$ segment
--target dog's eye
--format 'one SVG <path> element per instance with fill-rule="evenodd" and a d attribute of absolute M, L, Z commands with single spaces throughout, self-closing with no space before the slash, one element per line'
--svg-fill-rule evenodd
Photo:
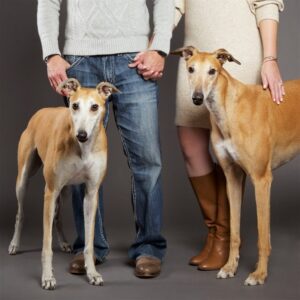
<path fill-rule="evenodd" d="M 194 67 L 189 67 L 188 70 L 189 73 L 194 73 L 195 70 Z"/>
<path fill-rule="evenodd" d="M 99 107 L 99 105 L 97 104 L 93 104 L 91 107 L 92 112 L 93 111 L 97 111 Z"/>
<path fill-rule="evenodd" d="M 213 68 L 209 70 L 208 74 L 211 75 L 215 75 L 216 71 L 216 69 L 213 69 Z"/>
<path fill-rule="evenodd" d="M 79 109 L 79 104 L 77 103 L 73 103 L 72 105 L 72 109 L 75 111 Z"/>

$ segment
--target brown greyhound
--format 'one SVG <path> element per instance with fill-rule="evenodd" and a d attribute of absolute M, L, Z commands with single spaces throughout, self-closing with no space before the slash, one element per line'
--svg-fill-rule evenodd
<path fill-rule="evenodd" d="M 263 284 L 267 276 L 268 259 L 271 251 L 270 236 L 270 193 L 272 178 L 272 169 L 276 168 L 290 160 L 300 153 L 300 80 L 288 81 L 284 83 L 286 93 L 284 102 L 278 105 L 273 102 L 269 91 L 264 89 L 259 85 L 246 85 L 235 79 L 223 68 L 223 64 L 227 61 L 240 64 L 233 56 L 224 49 L 220 49 L 212 53 L 199 52 L 196 48 L 189 46 L 172 52 L 185 58 L 192 94 L 192 98 L 195 105 L 205 104 L 210 113 L 211 124 L 212 128 L 211 136 L 214 152 L 225 173 L 227 181 L 227 189 L 230 205 L 230 224 L 231 230 L 230 253 L 228 261 L 218 273 L 217 278 L 224 278 L 233 277 L 237 270 L 239 258 L 240 236 L 240 215 L 242 196 L 242 187 L 245 175 L 249 175 L 255 188 L 258 228 L 258 245 L 259 257 L 256 270 L 247 277 L 245 285 L 252 285 Z"/>
<path fill-rule="evenodd" d="M 84 202 L 85 244 L 84 254 L 87 276 L 90 284 L 97 285 L 103 285 L 102 277 L 96 270 L 93 255 L 93 249 L 95 217 L 98 201 L 98 190 L 106 172 L 107 160 L 107 140 L 103 122 L 105 114 L 105 102 L 110 95 L 118 91 L 114 86 L 106 82 L 102 82 L 95 88 L 83 88 L 76 79 L 68 79 L 60 85 L 59 89 L 66 92 L 70 100 L 70 108 L 46 108 L 39 110 L 31 119 L 27 127 L 21 136 L 18 149 L 18 173 L 16 185 L 16 192 L 18 203 L 18 212 L 16 217 L 15 232 L 9 247 L 9 254 L 16 254 L 19 247 L 23 215 L 23 205 L 26 187 L 29 179 L 43 163 L 43 172 L 46 183 L 44 197 L 44 228 L 42 256 L 42 288 L 49 290 L 54 289 L 56 285 L 52 267 L 52 226 L 55 213 L 56 200 L 64 187 L 70 184 L 78 184 L 85 183 L 86 188 Z M 64 251 L 70 249 L 62 237 Z"/>

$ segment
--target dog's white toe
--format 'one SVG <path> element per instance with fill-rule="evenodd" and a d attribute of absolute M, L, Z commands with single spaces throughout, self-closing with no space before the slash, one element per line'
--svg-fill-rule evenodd
<path fill-rule="evenodd" d="M 66 242 L 64 242 L 60 244 L 60 247 L 63 252 L 70 253 L 72 252 L 72 247 Z"/>
<path fill-rule="evenodd" d="M 89 283 L 90 284 L 92 285 L 103 286 L 104 282 L 102 277 L 99 273 L 95 272 L 97 273 L 87 274 L 87 275 Z"/>
<path fill-rule="evenodd" d="M 251 274 L 250 274 L 246 280 L 245 279 L 244 285 L 249 286 L 261 285 L 264 284 L 265 279 L 264 278 L 260 278 Z"/>
<path fill-rule="evenodd" d="M 11 255 L 15 255 L 17 252 L 19 248 L 19 246 L 14 244 L 10 244 L 8 249 L 8 253 Z"/>
<path fill-rule="evenodd" d="M 56 287 L 56 281 L 54 277 L 49 277 L 51 278 L 43 278 L 42 281 L 42 288 L 46 290 L 54 290 Z"/>
<path fill-rule="evenodd" d="M 222 269 L 218 272 L 217 277 L 219 279 L 233 278 L 235 276 L 234 272 L 226 272 L 226 271 Z"/>

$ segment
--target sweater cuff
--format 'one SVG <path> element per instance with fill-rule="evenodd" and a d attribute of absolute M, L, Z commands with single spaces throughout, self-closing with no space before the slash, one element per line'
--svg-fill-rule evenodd
<path fill-rule="evenodd" d="M 154 36 L 153 41 L 151 45 L 148 50 L 154 50 L 161 51 L 167 55 L 169 54 L 170 50 L 170 43 L 171 37 L 166 36 L 161 34 L 157 34 L 157 32 Z"/>
<path fill-rule="evenodd" d="M 257 26 L 259 26 L 261 21 L 268 19 L 270 20 L 274 20 L 278 22 L 279 22 L 279 8 L 277 4 L 269 4 L 256 8 L 256 14 Z"/>
<path fill-rule="evenodd" d="M 50 55 L 58 54 L 61 55 L 58 44 L 58 40 L 55 38 L 43 38 L 45 39 L 41 39 L 42 48 L 43 52 L 43 59 L 44 61 L 46 57 Z"/>

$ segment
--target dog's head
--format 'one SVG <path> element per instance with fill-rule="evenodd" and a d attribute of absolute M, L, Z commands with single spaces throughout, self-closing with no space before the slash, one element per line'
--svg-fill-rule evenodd
<path fill-rule="evenodd" d="M 187 68 L 189 81 L 192 91 L 192 97 L 194 105 L 201 105 L 205 99 L 209 96 L 214 87 L 216 82 L 225 62 L 234 62 L 240 64 L 229 52 L 224 49 L 220 49 L 212 53 L 202 52 L 192 46 L 188 46 L 176 50 L 170 53 L 175 55 L 179 55 L 185 59 Z"/>
<path fill-rule="evenodd" d="M 96 88 L 87 88 L 81 87 L 80 83 L 76 79 L 70 78 L 60 84 L 57 91 L 62 91 L 66 94 L 69 99 L 70 104 L 69 107 L 74 127 L 76 137 L 80 143 L 84 143 L 89 139 L 92 134 L 94 129 L 99 123 L 99 122 L 103 122 L 105 116 L 106 110 L 106 102 L 111 94 L 120 92 L 116 87 L 111 84 L 107 82 L 102 82 L 98 84 Z"/>

